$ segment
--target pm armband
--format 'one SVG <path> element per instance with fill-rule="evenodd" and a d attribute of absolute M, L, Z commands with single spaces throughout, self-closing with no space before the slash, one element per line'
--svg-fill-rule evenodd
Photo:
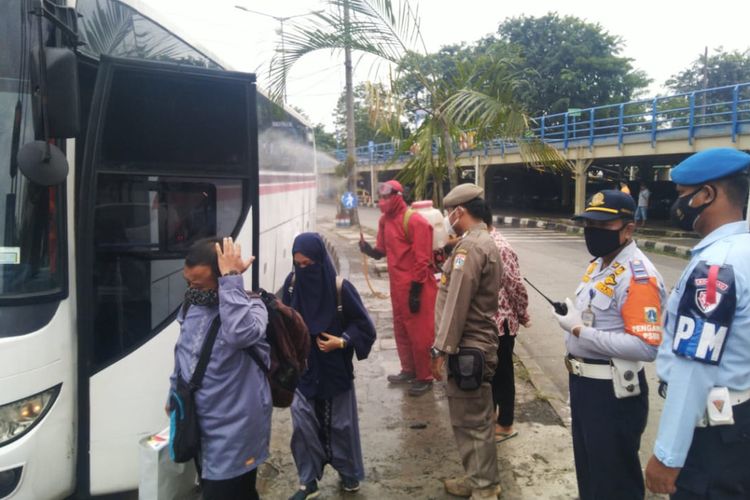
<path fill-rule="evenodd" d="M 674 354 L 693 360 L 714 365 L 719 364 L 730 331 L 736 308 L 736 286 L 733 268 L 731 265 L 709 265 L 704 261 L 700 261 L 686 281 L 676 314 L 674 338 L 672 347 Z"/>

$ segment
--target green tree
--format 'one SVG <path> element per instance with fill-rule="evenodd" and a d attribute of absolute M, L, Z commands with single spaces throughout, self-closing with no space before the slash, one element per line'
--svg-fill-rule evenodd
<path fill-rule="evenodd" d="M 371 119 L 370 107 L 368 102 L 369 92 L 367 83 L 361 83 L 353 88 L 353 108 L 355 140 L 355 145 L 360 146 L 367 145 L 370 140 L 376 143 L 389 141 L 390 137 L 384 133 L 380 132 Z M 334 112 L 334 122 L 337 132 L 344 141 L 347 136 L 346 118 L 347 119 L 346 93 L 342 92 Z"/>
<path fill-rule="evenodd" d="M 469 129 L 476 140 L 486 140 L 500 137 L 514 141 L 520 146 L 522 156 L 530 164 L 557 167 L 563 164 L 558 153 L 535 140 L 522 139 L 528 130 L 529 119 L 514 99 L 514 91 L 525 83 L 512 57 L 506 59 L 484 54 L 471 54 L 471 49 L 464 46 L 446 47 L 436 54 L 425 56 L 410 54 L 402 60 L 400 67 L 404 75 L 393 85 L 402 97 L 403 114 L 411 116 L 421 109 L 424 117 L 413 134 L 401 142 L 400 151 L 411 155 L 399 175 L 404 182 L 413 183 L 417 197 L 424 197 L 429 181 L 434 182 L 433 197 L 440 202 L 443 179 L 447 176 L 452 187 L 458 184 L 458 172 L 455 167 L 454 146 L 457 137 Z M 385 116 L 385 121 L 397 126 L 396 121 Z M 399 110 L 399 105 L 389 104 L 389 109 Z"/>
<path fill-rule="evenodd" d="M 650 83 L 644 72 L 634 69 L 629 58 L 620 56 L 623 42 L 619 36 L 609 34 L 601 25 L 587 22 L 574 16 L 561 17 L 556 13 L 550 13 L 542 17 L 523 16 L 506 20 L 498 28 L 499 41 L 511 44 L 517 48 L 523 67 L 534 70 L 535 74 L 527 74 L 528 84 L 516 92 L 521 104 L 532 116 L 565 112 L 568 108 L 575 107 L 583 108 L 629 101 Z M 479 50 L 494 51 L 497 39 L 486 38 L 481 42 Z"/>
<path fill-rule="evenodd" d="M 709 88 L 733 85 L 750 81 L 750 48 L 744 51 L 735 50 L 727 53 L 722 47 L 714 48 L 714 53 L 706 58 L 705 55 L 701 55 L 694 60 L 689 67 L 674 75 L 665 82 L 665 86 L 677 93 L 684 93 Z"/>
<path fill-rule="evenodd" d="M 317 150 L 332 153 L 337 149 L 337 142 L 334 134 L 326 131 L 323 124 L 319 123 L 313 127 L 313 131 Z"/>

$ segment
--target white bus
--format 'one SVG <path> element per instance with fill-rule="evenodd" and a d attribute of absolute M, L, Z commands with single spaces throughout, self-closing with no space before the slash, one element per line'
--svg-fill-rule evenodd
<path fill-rule="evenodd" d="M 178 328 L 174 320 L 185 290 L 181 269 L 186 248 L 199 237 L 230 234 L 258 257 L 246 286 L 278 290 L 291 265 L 290 246 L 295 234 L 313 228 L 315 212 L 315 150 L 310 128 L 296 115 L 275 105 L 256 89 L 253 75 L 230 71 L 222 62 L 161 23 L 139 3 L 110 0 L 78 0 L 72 7 L 41 0 L 1 0 L 0 15 L 0 500 L 76 498 L 135 489 L 138 483 L 138 439 L 167 426 L 164 409 Z M 51 143 L 52 162 L 44 157 L 46 143 Z"/>

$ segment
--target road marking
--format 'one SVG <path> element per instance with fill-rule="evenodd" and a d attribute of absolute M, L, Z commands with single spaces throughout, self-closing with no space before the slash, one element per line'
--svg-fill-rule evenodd
<path fill-rule="evenodd" d="M 566 243 L 582 242 L 582 236 L 577 234 L 572 234 L 538 228 L 508 228 L 498 230 L 510 244 L 543 244 Z"/>

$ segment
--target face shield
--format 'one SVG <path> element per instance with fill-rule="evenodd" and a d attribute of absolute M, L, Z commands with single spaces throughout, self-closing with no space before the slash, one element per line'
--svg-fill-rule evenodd
<path fill-rule="evenodd" d="M 385 198 L 389 197 L 395 193 L 399 193 L 400 192 L 389 183 L 380 183 L 378 186 L 378 194 L 380 198 Z"/>

